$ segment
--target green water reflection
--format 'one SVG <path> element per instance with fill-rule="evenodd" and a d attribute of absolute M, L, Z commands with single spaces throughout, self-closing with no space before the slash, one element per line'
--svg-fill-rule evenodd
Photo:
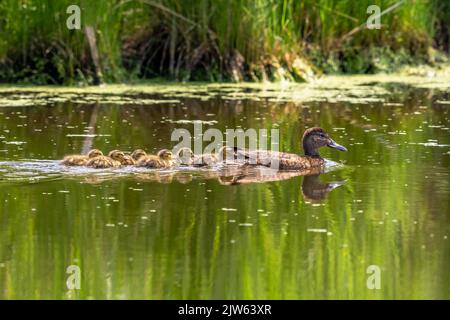
<path fill-rule="evenodd" d="M 193 128 L 192 123 L 173 123 L 178 120 L 205 120 L 204 128 L 280 128 L 280 151 L 300 152 L 299 138 L 306 127 L 320 125 L 350 150 L 346 154 L 323 149 L 325 158 L 346 162 L 345 168 L 320 175 L 319 184 L 347 179 L 344 184 L 318 199 L 311 199 L 302 176 L 281 181 L 228 186 L 193 174 L 192 178 L 148 180 L 125 175 L 112 179 L 79 176 L 45 175 L 33 180 L 8 178 L 9 170 L 0 168 L 0 299 L 54 299 L 80 298 L 183 299 L 294 299 L 350 298 L 367 299 L 450 298 L 450 237 L 449 178 L 450 142 L 448 105 L 434 103 L 438 99 L 449 100 L 448 94 L 423 90 L 404 89 L 385 98 L 390 104 L 379 102 L 363 104 L 317 102 L 304 104 L 283 102 L 185 98 L 178 102 L 150 106 L 58 103 L 50 106 L 0 107 L 0 161 L 7 162 L 31 159 L 61 159 L 63 155 L 81 150 L 87 139 L 77 134 L 94 133 L 93 145 L 105 151 L 115 148 L 126 150 L 142 147 L 151 151 L 171 146 L 170 135 L 174 128 Z M 381 290 L 371 290 L 366 287 L 367 269 L 371 264 L 381 267 Z M 81 268 L 81 290 L 68 290 L 66 269 L 71 264 Z"/>

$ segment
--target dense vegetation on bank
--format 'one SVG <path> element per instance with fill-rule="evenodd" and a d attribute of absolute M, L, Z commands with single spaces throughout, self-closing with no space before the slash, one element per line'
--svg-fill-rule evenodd
<path fill-rule="evenodd" d="M 0 5 L 0 82 L 13 82 L 87 84 L 97 81 L 118 82 L 159 77 L 180 80 L 234 81 L 245 80 L 255 81 L 268 80 L 307 80 L 315 73 L 370 73 L 389 70 L 397 65 L 420 62 L 432 63 L 445 59 L 449 49 L 450 17 L 450 2 L 442 0 L 400 0 L 397 8 L 381 16 L 381 30 L 366 28 L 367 8 L 374 3 L 383 11 L 397 2 L 392 0 L 201 0 L 192 1 L 184 0 L 77 0 L 1 0 Z M 81 30 L 69 30 L 66 25 L 67 7 L 76 3 L 81 9 Z M 86 28 L 93 30 L 93 43 Z"/>

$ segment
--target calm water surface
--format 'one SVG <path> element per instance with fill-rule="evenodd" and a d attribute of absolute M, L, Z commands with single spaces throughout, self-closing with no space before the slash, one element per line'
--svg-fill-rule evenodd
<path fill-rule="evenodd" d="M 364 103 L 327 101 L 303 103 L 265 99 L 230 99 L 216 95 L 208 98 L 182 97 L 163 103 L 135 104 L 55 101 L 46 105 L 4 106 L 0 108 L 0 299 L 52 299 L 85 298 L 178 299 L 363 299 L 450 298 L 450 182 L 449 93 L 396 86 L 382 100 Z M 314 178 L 296 176 L 281 181 L 227 185 L 212 172 L 128 172 L 123 170 L 102 172 L 62 167 L 55 161 L 70 153 L 78 153 L 92 145 L 105 152 L 117 148 L 127 151 L 140 147 L 152 152 L 175 145 L 170 140 L 172 129 L 179 128 L 193 129 L 192 120 L 203 120 L 204 128 L 280 129 L 280 151 L 301 152 L 299 140 L 306 127 L 323 126 L 335 140 L 348 148 L 350 152 L 342 153 L 330 149 L 321 151 L 324 157 L 346 165 Z M 75 264 L 81 269 L 81 290 L 68 290 L 66 268 Z M 381 290 L 367 289 L 367 268 L 371 265 L 379 266 L 381 273 Z"/>

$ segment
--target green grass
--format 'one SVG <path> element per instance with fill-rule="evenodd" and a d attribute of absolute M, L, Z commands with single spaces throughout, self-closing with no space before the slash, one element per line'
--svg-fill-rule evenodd
<path fill-rule="evenodd" d="M 407 0 L 397 9 L 381 17 L 382 30 L 360 29 L 349 37 L 349 32 L 364 24 L 368 17 L 367 6 L 376 3 L 384 10 L 396 2 L 383 0 L 340 1 L 336 0 L 202 0 L 195 1 L 165 0 L 118 1 L 20 0 L 5 0 L 0 3 L 0 79 L 7 81 L 25 81 L 35 83 L 91 83 L 93 76 L 93 66 L 88 45 L 83 30 L 67 30 L 66 25 L 66 8 L 72 4 L 80 5 L 82 27 L 89 25 L 95 28 L 102 72 L 107 82 L 118 82 L 138 78 L 149 78 L 159 76 L 181 80 L 200 80 L 217 81 L 233 79 L 257 80 L 268 79 L 276 80 L 282 77 L 301 80 L 305 70 L 295 71 L 295 59 L 310 60 L 321 69 L 336 72 L 373 72 L 373 50 L 382 47 L 388 52 L 401 52 L 413 57 L 428 58 L 427 49 L 434 44 L 448 50 L 449 4 L 435 0 Z M 287 70 L 284 76 L 280 76 L 280 68 Z"/>

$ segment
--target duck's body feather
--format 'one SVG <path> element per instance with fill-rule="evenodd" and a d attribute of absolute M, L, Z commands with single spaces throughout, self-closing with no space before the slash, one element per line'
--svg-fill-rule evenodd
<path fill-rule="evenodd" d="M 71 166 L 85 166 L 89 159 L 90 158 L 86 155 L 67 155 L 69 156 L 65 156 L 62 161 L 61 164 Z"/>
<path fill-rule="evenodd" d="M 131 154 L 131 158 L 135 161 L 135 165 L 139 167 L 156 168 L 156 169 L 165 168 L 171 167 L 173 164 L 171 151 L 167 149 L 163 149 L 158 152 L 157 155 L 148 155 L 145 151 L 141 149 L 137 149 Z"/>
<path fill-rule="evenodd" d="M 71 166 L 82 166 L 86 165 L 89 160 L 94 158 L 98 156 L 102 156 L 103 155 L 101 151 L 97 149 L 92 149 L 85 155 L 80 155 L 78 154 L 65 156 L 61 162 L 61 164 Z"/>
<path fill-rule="evenodd" d="M 124 156 L 121 162 L 122 165 L 135 165 L 136 163 L 136 161 L 129 155 L 124 155 Z"/>
<path fill-rule="evenodd" d="M 99 168 L 97 169 L 104 168 L 118 167 L 122 164 L 118 161 L 114 160 L 111 158 L 107 156 L 99 156 L 89 160 L 86 164 L 86 166 L 94 168 Z"/>
<path fill-rule="evenodd" d="M 319 167 L 324 165 L 324 159 L 314 156 L 302 156 L 295 154 L 274 151 L 260 150 L 256 150 L 236 149 L 237 155 L 243 157 L 248 164 L 260 165 L 268 167 L 275 167 L 284 170 L 308 170 L 314 167 Z"/>
<path fill-rule="evenodd" d="M 274 168 L 282 170 L 309 170 L 313 168 L 323 167 L 325 163 L 324 159 L 319 156 L 318 149 L 327 146 L 342 151 L 347 151 L 346 148 L 338 144 L 321 128 L 317 127 L 313 127 L 305 130 L 302 139 L 303 150 L 305 155 L 301 156 L 296 154 L 287 153 L 275 151 L 261 150 L 251 150 L 236 148 L 234 148 L 235 154 L 239 160 L 244 159 L 245 164 L 256 165 L 260 165 Z"/>
<path fill-rule="evenodd" d="M 141 157 L 138 161 L 137 160 L 136 166 L 140 167 L 155 168 L 162 168 L 165 166 L 162 160 L 158 157 L 154 155 L 149 155 Z"/>
<path fill-rule="evenodd" d="M 159 157 L 155 155 L 148 155 L 142 157 L 136 162 L 136 166 L 141 167 L 154 168 L 158 169 L 171 167 L 173 162 L 164 160 Z"/>

